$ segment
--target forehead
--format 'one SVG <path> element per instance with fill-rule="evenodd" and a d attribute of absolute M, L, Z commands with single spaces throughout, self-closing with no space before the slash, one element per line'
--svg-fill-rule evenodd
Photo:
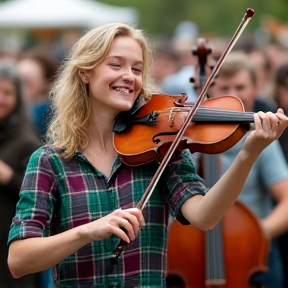
<path fill-rule="evenodd" d="M 6 88 L 9 88 L 16 89 L 15 85 L 14 84 L 9 78 L 5 77 L 1 78 L 0 79 L 0 84 L 4 86 L 4 84 Z"/>
<path fill-rule="evenodd" d="M 26 77 L 31 77 L 38 78 L 42 77 L 44 72 L 42 67 L 41 64 L 36 61 L 32 59 L 23 59 L 19 61 L 17 65 L 18 68 L 20 73 Z"/>
<path fill-rule="evenodd" d="M 227 86 L 231 85 L 244 84 L 248 85 L 249 84 L 253 84 L 253 83 L 250 71 L 246 70 L 247 69 L 243 69 L 238 71 L 233 74 L 222 76 L 221 75 L 217 78 L 216 83 L 220 85 L 227 85 Z"/>
<path fill-rule="evenodd" d="M 136 61 L 143 62 L 143 53 L 141 45 L 134 39 L 130 37 L 126 36 L 117 36 L 113 41 L 112 45 L 109 52 L 108 53 L 108 57 L 128 57 L 135 60 Z"/>

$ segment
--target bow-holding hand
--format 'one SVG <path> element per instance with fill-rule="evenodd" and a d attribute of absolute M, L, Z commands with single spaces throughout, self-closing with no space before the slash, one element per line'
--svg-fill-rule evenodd
<path fill-rule="evenodd" d="M 89 238 L 93 241 L 106 239 L 110 237 L 114 234 L 124 241 L 128 243 L 136 239 L 139 233 L 141 227 L 145 225 L 145 221 L 142 214 L 141 210 L 136 208 L 124 209 L 126 210 L 118 209 L 114 210 L 113 212 L 90 223 L 86 225 L 86 231 Z"/>

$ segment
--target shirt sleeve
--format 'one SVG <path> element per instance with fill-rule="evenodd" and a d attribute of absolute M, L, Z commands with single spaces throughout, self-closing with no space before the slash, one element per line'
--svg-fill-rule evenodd
<path fill-rule="evenodd" d="M 208 190 L 205 186 L 204 181 L 201 177 L 197 175 L 195 166 L 193 161 L 192 156 L 189 150 L 182 151 L 176 151 L 165 172 L 166 174 L 166 181 L 168 188 L 168 193 L 167 198 L 170 204 L 170 206 L 175 215 L 176 219 L 183 224 L 186 225 L 190 224 L 181 213 L 181 208 L 184 203 L 190 198 L 196 195 L 205 195 Z"/>
<path fill-rule="evenodd" d="M 280 141 L 276 140 L 269 145 L 261 154 L 259 158 L 259 164 L 260 178 L 263 185 L 267 188 L 278 182 L 288 178 L 288 166 L 287 164 L 279 142 Z"/>
<path fill-rule="evenodd" d="M 52 169 L 48 156 L 45 152 L 44 148 L 40 148 L 32 154 L 29 160 L 19 196 L 19 200 L 16 207 L 16 213 L 11 223 L 8 241 L 8 245 L 14 240 L 36 237 L 48 236 L 53 212 L 52 208 L 55 201 L 55 199 L 52 192 L 55 187 L 56 183 L 53 176 Z"/>

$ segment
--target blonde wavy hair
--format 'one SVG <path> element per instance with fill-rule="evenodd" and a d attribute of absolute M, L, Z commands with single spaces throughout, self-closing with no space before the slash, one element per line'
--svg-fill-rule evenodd
<path fill-rule="evenodd" d="M 89 137 L 85 129 L 91 113 L 91 101 L 88 95 L 88 88 L 81 80 L 79 74 L 79 70 L 92 69 L 103 61 L 107 55 L 112 45 L 114 39 L 118 36 L 126 36 L 130 37 L 139 43 L 143 52 L 143 84 L 141 93 L 145 99 L 149 98 L 152 92 L 155 92 L 155 86 L 150 73 L 152 65 L 153 56 L 148 44 L 148 39 L 143 31 L 122 23 L 113 23 L 94 28 L 89 31 L 76 42 L 69 54 L 67 59 L 61 67 L 57 78 L 51 91 L 54 117 L 47 133 L 47 140 L 53 143 L 54 146 L 65 151 L 62 155 L 63 158 L 71 158 L 78 151 L 86 147 L 89 142 Z"/>

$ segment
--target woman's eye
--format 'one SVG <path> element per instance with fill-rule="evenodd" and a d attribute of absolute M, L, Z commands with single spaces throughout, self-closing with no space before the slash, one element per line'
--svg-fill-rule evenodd
<path fill-rule="evenodd" d="M 120 67 L 120 64 L 116 63 L 110 63 L 109 65 L 113 67 Z"/>
<path fill-rule="evenodd" d="M 142 69 L 140 68 L 139 68 L 133 67 L 135 68 L 131 68 L 138 73 L 142 73 Z"/>

